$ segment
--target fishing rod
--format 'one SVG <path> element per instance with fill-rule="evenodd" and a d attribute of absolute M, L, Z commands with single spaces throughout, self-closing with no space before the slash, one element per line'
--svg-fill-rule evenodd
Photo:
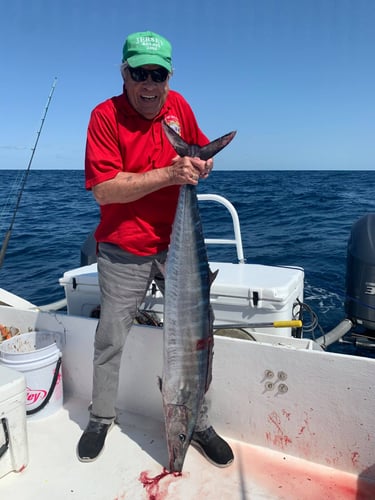
<path fill-rule="evenodd" d="M 34 156 L 41 133 L 45 120 L 52 97 L 56 86 L 57 78 L 55 77 L 49 94 L 42 118 L 41 122 L 34 145 L 31 151 L 32 151 L 30 159 L 26 170 L 22 182 L 18 195 L 15 207 L 9 228 L 6 233 L 3 242 L 2 246 L 0 250 L 0 267 L 1 269 L 4 260 L 8 245 L 12 232 L 13 227 L 16 217 L 25 185 L 27 180 Z"/>

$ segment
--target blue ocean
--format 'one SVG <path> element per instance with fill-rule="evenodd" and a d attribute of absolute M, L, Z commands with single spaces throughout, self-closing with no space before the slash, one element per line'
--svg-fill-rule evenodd
<path fill-rule="evenodd" d="M 271 265 L 299 266 L 305 269 L 305 302 L 316 312 L 322 330 L 327 332 L 345 317 L 344 307 L 347 243 L 353 223 L 366 213 L 375 212 L 375 171 L 235 171 L 214 171 L 207 180 L 201 181 L 198 189 L 199 193 L 214 193 L 226 197 L 238 211 L 241 227 L 244 251 L 247 262 Z M 98 223 L 99 211 L 91 193 L 84 190 L 84 171 L 70 170 L 30 170 L 24 188 L 14 222 L 10 240 L 3 265 L 0 269 L 0 286 L 37 304 L 42 305 L 63 298 L 63 290 L 58 281 L 65 271 L 80 266 L 80 247 Z M 0 243 L 10 226 L 25 171 L 0 170 L 0 182 L 2 194 L 0 205 Z M 200 202 L 205 237 L 233 238 L 231 219 L 227 210 L 216 203 Z M 209 259 L 237 262 L 235 248 L 230 246 L 209 247 Z"/>

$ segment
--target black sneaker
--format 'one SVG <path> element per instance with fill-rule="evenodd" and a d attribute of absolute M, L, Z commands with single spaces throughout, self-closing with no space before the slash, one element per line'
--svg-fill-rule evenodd
<path fill-rule="evenodd" d="M 78 459 L 82 462 L 90 462 L 94 460 L 99 456 L 103 449 L 106 436 L 108 432 L 111 428 L 113 426 L 113 422 L 108 424 L 102 423 L 92 420 L 90 420 L 86 428 L 81 437 L 77 446 L 77 453 Z"/>
<path fill-rule="evenodd" d="M 227 467 L 233 462 L 234 456 L 230 446 L 219 436 L 218 436 L 213 427 L 209 427 L 205 430 L 200 432 L 194 432 L 192 437 L 191 444 L 196 448 L 202 452 L 202 453 L 210 463 L 219 467 Z"/>

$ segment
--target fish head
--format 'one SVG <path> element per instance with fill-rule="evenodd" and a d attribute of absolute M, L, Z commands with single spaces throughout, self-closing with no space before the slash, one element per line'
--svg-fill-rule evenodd
<path fill-rule="evenodd" d="M 184 405 L 168 405 L 166 413 L 167 417 L 165 421 L 167 442 L 169 457 L 169 472 L 181 472 L 185 458 L 187 450 L 189 446 L 193 432 L 194 427 L 193 412 Z"/>

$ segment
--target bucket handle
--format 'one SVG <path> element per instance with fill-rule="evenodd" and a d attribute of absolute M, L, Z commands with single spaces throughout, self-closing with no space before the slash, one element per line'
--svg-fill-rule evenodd
<path fill-rule="evenodd" d="M 1 421 L 4 433 L 5 438 L 5 442 L 0 448 L 0 458 L 4 455 L 7 450 L 9 446 L 9 431 L 8 422 L 7 418 L 1 418 Z"/>
<path fill-rule="evenodd" d="M 53 393 L 56 386 L 62 360 L 62 356 L 60 356 L 57 361 L 56 367 L 52 381 L 50 388 L 46 397 L 38 407 L 26 411 L 26 415 L 32 415 L 42 410 L 48 403 Z"/>

